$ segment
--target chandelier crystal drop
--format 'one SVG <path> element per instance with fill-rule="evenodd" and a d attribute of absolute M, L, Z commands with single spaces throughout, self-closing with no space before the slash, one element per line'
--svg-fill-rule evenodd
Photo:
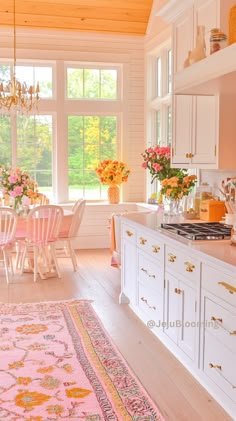
<path fill-rule="evenodd" d="M 14 55 L 13 72 L 13 76 L 11 80 L 7 81 L 0 81 L 0 109 L 4 110 L 9 111 L 13 109 L 22 113 L 26 113 L 32 111 L 36 108 L 37 109 L 40 98 L 39 95 L 40 90 L 38 82 L 35 87 L 32 85 L 28 86 L 26 82 L 21 82 L 16 79 L 16 21 L 15 4 L 15 0 L 13 0 L 13 15 L 14 23 L 13 21 L 14 33 Z"/>

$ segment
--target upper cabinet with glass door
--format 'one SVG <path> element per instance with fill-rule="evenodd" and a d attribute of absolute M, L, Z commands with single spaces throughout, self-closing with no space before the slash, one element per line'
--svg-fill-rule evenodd
<path fill-rule="evenodd" d="M 172 166 L 182 166 L 196 168 L 235 169 L 235 161 L 232 156 L 236 153 L 235 135 L 236 129 L 236 120 L 233 116 L 233 90 L 218 91 L 212 89 L 212 83 L 208 90 L 209 80 L 203 80 L 203 75 L 209 73 L 208 64 L 211 60 L 216 61 L 225 50 L 210 55 L 209 43 L 210 29 L 217 27 L 227 33 L 228 17 L 230 7 L 236 2 L 231 0 L 171 0 L 166 7 L 162 9 L 161 14 L 163 18 L 173 22 L 173 93 L 172 107 L 173 113 L 172 153 Z M 197 26 L 205 26 L 206 57 L 184 69 L 184 63 L 190 53 L 196 45 Z M 200 90 L 180 88 L 180 79 L 186 87 L 195 74 L 195 87 L 204 81 L 205 85 Z"/>

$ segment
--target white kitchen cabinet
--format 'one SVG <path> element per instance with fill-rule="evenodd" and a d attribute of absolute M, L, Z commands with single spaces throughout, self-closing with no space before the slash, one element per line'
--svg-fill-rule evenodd
<path fill-rule="evenodd" d="M 179 280 L 168 273 L 165 274 L 165 307 L 164 330 L 165 334 L 172 339 L 185 354 L 193 361 L 196 359 L 196 353 L 197 337 L 199 330 L 199 323 L 197 323 L 197 292 L 187 281 L 185 282 Z"/>
<path fill-rule="evenodd" d="M 173 167 L 224 169 L 234 169 L 235 167 L 232 157 L 236 152 L 235 138 L 236 122 L 232 112 L 234 86 L 236 82 L 236 71 L 232 82 L 232 65 L 227 69 L 227 61 L 223 59 L 221 66 L 225 67 L 222 71 L 226 74 L 223 82 L 220 78 L 208 91 L 208 84 L 202 80 L 202 73 L 206 71 L 205 67 L 209 66 L 211 62 L 215 62 L 223 50 L 209 57 L 210 52 L 209 33 L 210 29 L 217 27 L 228 33 L 228 16 L 230 8 L 235 2 L 231 0 L 195 0 L 195 2 L 173 21 L 173 81 L 172 110 L 173 119 L 172 130 L 172 163 Z M 205 27 L 206 53 L 208 57 L 184 69 L 184 62 L 190 52 L 196 44 L 196 33 L 198 24 Z M 212 63 L 210 74 L 217 72 L 217 64 Z M 194 96 L 198 82 L 202 84 L 201 90 Z M 190 91 L 193 80 L 193 73 L 195 78 L 194 89 Z M 231 76 L 227 79 L 227 71 Z"/>
<path fill-rule="evenodd" d="M 197 361 L 197 351 L 199 332 L 199 301 L 198 294 L 200 282 L 200 264 L 195 257 L 184 254 L 178 250 L 172 247 L 166 246 L 165 263 L 165 302 L 164 331 L 192 361 Z"/>
<path fill-rule="evenodd" d="M 199 249 L 199 245 L 195 248 L 190 245 L 175 240 L 155 230 L 157 222 L 153 213 L 153 224 L 155 228 L 149 229 L 145 226 L 149 220 L 148 216 L 143 224 L 132 221 L 132 217 L 121 217 L 122 245 L 122 280 L 121 303 L 128 303 L 132 309 L 143 322 L 184 365 L 226 410 L 233 417 L 236 413 L 236 319 L 236 288 L 235 267 L 231 261 L 230 265 L 222 260 L 218 265 L 212 263 L 212 258 Z M 234 248 L 221 245 L 224 249 L 223 256 L 230 254 L 234 262 Z M 214 244 L 220 246 L 221 242 L 213 242 L 211 247 L 218 249 Z M 217 329 L 213 326 L 217 322 Z"/>
<path fill-rule="evenodd" d="M 121 231 L 121 260 L 122 282 L 122 291 L 120 295 L 120 303 L 130 303 L 131 306 L 136 305 L 137 297 L 137 262 L 136 239 L 136 231 L 134 227 L 126 224 L 122 224 Z"/>
<path fill-rule="evenodd" d="M 236 281 L 234 277 L 223 271 L 221 267 L 213 267 L 203 263 L 202 270 L 202 289 L 201 293 L 202 311 L 202 320 L 204 320 L 201 341 L 201 368 L 204 381 L 214 390 L 221 390 L 225 400 L 232 412 L 236 413 Z"/>

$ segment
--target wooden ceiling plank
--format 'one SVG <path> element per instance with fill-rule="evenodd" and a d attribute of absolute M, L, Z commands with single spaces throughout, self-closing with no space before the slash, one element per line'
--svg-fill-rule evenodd
<path fill-rule="evenodd" d="M 117 9 L 121 8 L 136 9 L 140 9 L 142 10 L 146 8 L 150 10 L 152 6 L 153 0 L 45 0 L 34 0 L 38 3 L 42 5 L 42 8 L 46 4 L 54 4 L 52 5 L 61 4 L 70 7 L 70 5 L 75 5 L 81 7 L 87 7 L 85 6 L 94 7 L 101 7 L 108 8 L 112 6 Z M 17 6 L 24 3 L 27 4 L 33 0 L 16 0 L 16 9 L 19 7 Z M 8 4 L 12 2 L 9 0 L 1 0 L 2 3 Z"/>
<path fill-rule="evenodd" d="M 89 19 L 65 18 L 63 20 L 60 18 L 52 16 L 45 20 L 39 19 L 37 16 L 21 15 L 21 20 L 18 20 L 17 28 L 18 27 L 39 28 L 44 29 L 76 30 L 81 31 L 89 31 L 91 32 L 96 31 L 101 31 L 105 33 L 109 33 L 140 34 L 140 35 L 144 34 L 146 27 L 145 23 L 132 22 L 128 22 L 107 20 Z M 6 19 L 5 22 L 6 25 L 11 25 L 11 21 Z M 0 26 L 3 19 L 1 12 L 0 14 Z"/>
<path fill-rule="evenodd" d="M 38 3 L 31 2 L 31 8 L 28 10 L 25 6 L 21 6 L 17 12 L 16 17 L 16 25 L 18 21 L 18 16 L 22 14 L 31 16 L 32 15 L 36 15 L 44 17 L 48 16 L 85 18 L 104 19 L 104 17 L 109 19 L 130 21 L 147 22 L 149 15 L 147 12 L 145 13 L 141 11 L 134 11 L 127 9 L 119 9 L 118 12 L 113 8 L 106 9 L 102 8 L 78 8 L 77 6 L 65 7 L 64 5 L 60 5 L 56 7 L 49 5 L 43 9 Z M 0 12 L 5 13 L 11 18 L 13 23 L 13 10 L 9 7 L 6 13 L 5 9 L 0 2 Z"/>

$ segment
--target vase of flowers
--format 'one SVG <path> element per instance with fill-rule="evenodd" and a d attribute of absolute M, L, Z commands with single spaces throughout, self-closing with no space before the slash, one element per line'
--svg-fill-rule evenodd
<path fill-rule="evenodd" d="M 164 207 L 164 214 L 171 216 L 176 215 L 181 212 L 180 204 L 184 196 L 188 196 L 194 187 L 197 181 L 196 175 L 186 175 L 181 169 L 178 174 L 174 177 L 166 178 L 161 181 L 161 193 L 164 197 L 163 201 Z"/>
<path fill-rule="evenodd" d="M 6 198 L 6 202 L 9 201 L 9 205 L 13 204 L 12 205 L 18 214 L 21 212 L 21 209 L 24 204 L 29 204 L 30 200 L 30 193 L 37 192 L 37 184 L 30 176 L 28 172 L 24 171 L 19 168 L 6 168 L 2 165 L 0 168 L 0 186 L 2 191 L 2 195 Z"/>
<path fill-rule="evenodd" d="M 124 162 L 115 160 L 104 160 L 100 162 L 99 166 L 95 168 L 95 170 L 100 179 L 100 182 L 109 186 L 108 189 L 108 197 L 109 203 L 119 203 L 120 199 L 120 185 L 124 182 L 128 182 L 128 177 L 131 171 Z"/>
<path fill-rule="evenodd" d="M 141 154 L 143 158 L 144 162 L 142 164 L 143 169 L 148 169 L 151 175 L 151 183 L 153 183 L 156 179 L 160 181 L 164 180 L 165 178 L 169 178 L 175 176 L 181 170 L 177 168 L 171 168 L 170 155 L 170 147 L 153 146 L 146 149 L 144 153 Z M 183 169 L 182 172 L 186 172 L 188 171 Z"/>

